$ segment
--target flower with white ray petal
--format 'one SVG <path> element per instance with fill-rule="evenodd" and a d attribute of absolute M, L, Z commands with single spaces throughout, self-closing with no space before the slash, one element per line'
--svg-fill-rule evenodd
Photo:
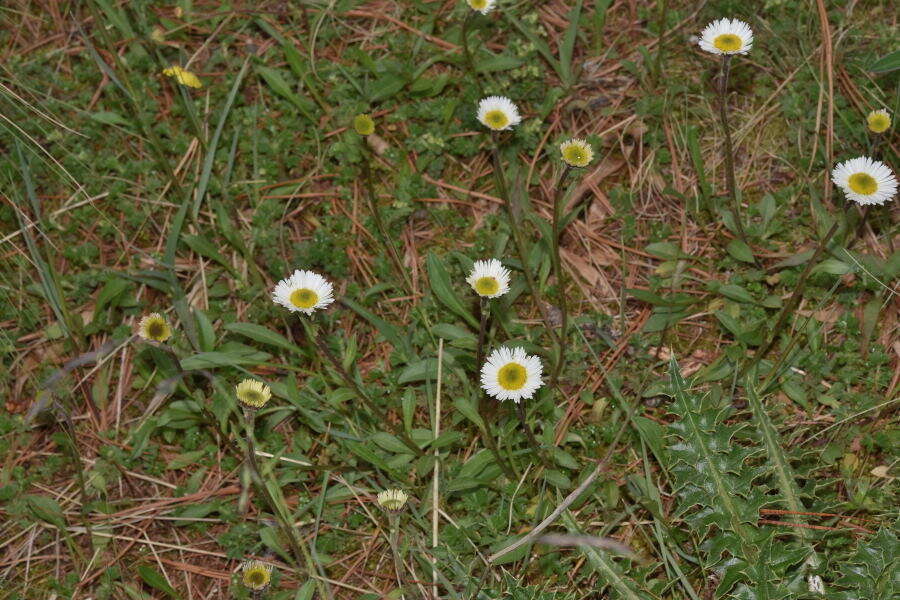
<path fill-rule="evenodd" d="M 838 164 L 832 171 L 832 179 L 835 184 L 842 188 L 848 198 L 861 205 L 880 205 L 895 195 L 898 187 L 897 179 L 893 172 L 883 163 L 868 157 L 859 157 Z"/>
<path fill-rule="evenodd" d="M 501 96 L 491 96 L 481 100 L 478 105 L 477 113 L 477 117 L 480 122 L 491 130 L 499 131 L 508 129 L 516 125 L 521 121 L 521 117 L 516 106 L 509 98 Z"/>
<path fill-rule="evenodd" d="M 522 347 L 513 348 L 501 347 L 489 355 L 481 370 L 481 386 L 490 395 L 499 400 L 511 400 L 517 403 L 523 399 L 530 399 L 543 384 L 541 379 L 542 365 L 538 357 L 526 354 Z"/>
<path fill-rule="evenodd" d="M 746 54 L 751 50 L 753 42 L 753 34 L 748 24 L 740 20 L 723 18 L 709 24 L 701 34 L 699 45 L 705 51 L 715 54 L 723 55 Z"/>
<path fill-rule="evenodd" d="M 273 301 L 292 311 L 305 313 L 309 315 L 318 309 L 322 309 L 334 301 L 332 284 L 319 274 L 311 271 L 303 270 L 296 270 L 291 276 L 279 282 L 274 289 L 272 295 Z"/>
<path fill-rule="evenodd" d="M 478 295 L 487 298 L 496 298 L 502 296 L 509 290 L 510 272 L 496 259 L 491 259 L 487 260 L 480 260 L 475 262 L 472 270 L 466 280 Z"/>

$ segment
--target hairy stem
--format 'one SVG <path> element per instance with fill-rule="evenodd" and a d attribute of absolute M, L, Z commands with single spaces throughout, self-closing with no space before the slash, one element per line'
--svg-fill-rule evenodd
<path fill-rule="evenodd" d="M 475 372 L 477 377 L 483 364 L 485 355 L 485 344 L 490 316 L 490 304 L 487 298 L 479 296 L 479 319 L 480 323 L 476 353 L 476 367 Z"/>
<path fill-rule="evenodd" d="M 561 214 L 565 197 L 565 181 L 572 168 L 567 164 L 557 183 L 553 204 L 552 237 L 552 266 L 553 272 L 559 292 L 559 306 L 561 314 L 561 327 L 558 339 L 558 351 L 551 379 L 551 387 L 555 387 L 564 364 L 567 338 L 568 320 L 568 314 L 565 290 L 565 276 L 561 264 L 561 259 L 559 246 Z"/>
<path fill-rule="evenodd" d="M 839 221 L 835 220 L 831 227 L 822 239 L 802 272 L 788 301 L 784 304 L 773 329 L 769 341 L 755 353 L 751 360 L 739 373 L 739 378 L 767 355 L 777 342 L 778 338 L 788 319 L 794 312 L 803 294 L 809 276 L 813 268 L 825 250 L 829 242 L 838 228 Z"/>
<path fill-rule="evenodd" d="M 747 237 L 744 231 L 740 211 L 740 206 L 737 196 L 734 168 L 733 148 L 727 102 L 727 89 L 729 76 L 731 55 L 725 54 L 722 61 L 719 91 L 720 99 L 719 105 L 721 122 L 723 130 L 725 145 L 725 156 L 726 182 L 731 204 L 731 208 L 736 229 L 741 240 L 747 245 Z"/>
<path fill-rule="evenodd" d="M 528 288 L 537 305 L 547 330 L 555 344 L 559 344 L 558 338 L 529 267 L 527 248 L 512 203 L 500 156 L 497 133 L 492 131 L 492 155 L 495 179 L 499 195 L 504 202 L 509 219 L 515 245 L 521 264 L 524 277 Z"/>
<path fill-rule="evenodd" d="M 541 445 L 535 436 L 531 428 L 527 423 L 524 402 L 520 400 L 521 401 L 516 402 L 517 412 L 521 426 L 524 431 L 529 442 L 538 458 L 545 466 L 549 468 L 552 466 L 545 456 L 542 450 Z"/>
<path fill-rule="evenodd" d="M 375 416 L 380 423 L 388 424 L 386 415 L 369 397 L 355 379 L 343 366 L 339 360 L 330 349 L 324 336 L 317 335 L 304 323 L 304 330 L 310 342 L 312 342 L 328 360 L 347 386 L 355 392 L 357 396 Z M 394 427 L 394 432 L 406 446 L 418 456 L 423 455 L 423 451 L 416 445 L 403 428 L 402 424 Z"/>
<path fill-rule="evenodd" d="M 475 83 L 481 97 L 484 97 L 485 93 L 480 79 L 475 68 L 468 43 L 469 25 L 475 11 L 469 10 L 463 22 L 461 32 L 461 43 L 466 67 Z"/>

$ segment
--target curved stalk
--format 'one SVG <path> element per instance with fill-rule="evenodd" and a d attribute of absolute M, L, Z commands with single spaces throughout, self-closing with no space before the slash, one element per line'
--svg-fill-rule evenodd
<path fill-rule="evenodd" d="M 558 352 L 551 379 L 551 387 L 555 387 L 565 361 L 565 353 L 567 340 L 568 318 L 567 304 L 564 286 L 564 275 L 561 265 L 561 259 L 559 247 L 560 231 L 560 223 L 563 201 L 566 196 L 565 191 L 565 180 L 572 169 L 567 164 L 558 181 L 553 204 L 552 237 L 552 267 L 559 291 L 559 304 L 561 315 L 561 327 L 558 339 Z"/>
<path fill-rule="evenodd" d="M 736 192 L 736 182 L 734 168 L 733 148 L 728 114 L 727 99 L 727 90 L 731 55 L 725 54 L 723 57 L 719 90 L 720 100 L 720 118 L 724 134 L 725 148 L 725 156 L 726 182 L 731 202 L 731 208 L 736 229 L 741 240 L 747 245 L 747 237 L 744 231 L 740 211 L 740 207 Z"/>

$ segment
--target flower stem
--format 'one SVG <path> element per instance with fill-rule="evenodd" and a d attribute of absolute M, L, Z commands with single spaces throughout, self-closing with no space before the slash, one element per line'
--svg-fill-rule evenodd
<path fill-rule="evenodd" d="M 490 304 L 487 298 L 479 296 L 479 319 L 480 323 L 476 353 L 475 372 L 477 377 L 483 364 L 485 355 L 484 348 L 490 316 Z"/>
<path fill-rule="evenodd" d="M 393 557 L 398 587 L 401 589 L 400 594 L 401 600 L 405 598 L 402 591 L 403 587 L 403 580 L 405 571 L 398 547 L 398 515 L 392 512 L 388 512 L 389 526 L 389 543 Z"/>
<path fill-rule="evenodd" d="M 821 240 L 809 261 L 806 265 L 794 287 L 794 291 L 783 307 L 773 328 L 771 337 L 764 347 L 756 352 L 749 363 L 739 372 L 738 379 L 768 354 L 777 342 L 780 332 L 784 327 L 789 317 L 795 310 L 801 298 L 809 276 L 814 266 L 825 250 L 829 242 L 838 228 L 839 221 L 835 220 L 831 227 Z"/>
<path fill-rule="evenodd" d="M 358 383 L 347 371 L 328 346 L 327 341 L 324 337 L 315 335 L 304 321 L 304 330 L 310 342 L 314 344 L 328 360 L 349 388 L 355 392 L 358 398 L 362 401 L 381 423 L 388 423 L 385 413 L 371 400 Z M 400 424 L 393 429 L 395 433 L 406 446 L 418 456 L 423 455 L 423 451 L 416 445 Z"/>
<path fill-rule="evenodd" d="M 391 239 L 378 207 L 373 184 L 370 164 L 371 154 L 364 140 L 361 145 L 364 157 L 362 163 L 366 195 L 370 209 L 378 231 L 378 235 L 392 262 L 395 269 L 406 285 L 410 294 L 414 296 L 415 294 L 412 282 L 407 271 L 404 267 L 398 251 L 394 245 Z"/>
<path fill-rule="evenodd" d="M 719 92 L 720 96 L 720 117 L 724 134 L 725 148 L 725 156 L 726 182 L 731 202 L 731 209 L 736 229 L 741 240 L 747 245 L 747 237 L 744 231 L 740 211 L 740 206 L 737 196 L 732 142 L 727 103 L 727 89 L 729 76 L 731 55 L 723 55 Z"/>
<path fill-rule="evenodd" d="M 491 132 L 493 167 L 498 193 L 504 202 L 510 223 L 514 241 L 521 264 L 524 277 L 528 288 L 537 305 L 547 330 L 555 344 L 559 344 L 556 332 L 552 325 L 547 311 L 533 277 L 528 262 L 528 255 L 526 245 L 513 207 L 500 157 L 498 141 L 496 132 Z"/>
<path fill-rule="evenodd" d="M 469 24 L 474 12 L 470 10 L 463 21 L 461 32 L 461 43 L 466 67 L 474 81 L 481 97 L 484 97 L 484 90 L 480 79 L 475 68 L 468 43 Z"/>
<path fill-rule="evenodd" d="M 285 507 L 280 506 L 264 481 L 256 459 L 254 431 L 255 417 L 255 411 L 248 409 L 244 409 L 244 417 L 246 452 L 246 459 L 252 478 L 260 490 L 262 495 L 276 519 L 283 536 L 286 537 L 295 555 L 296 565 L 299 570 L 301 556 L 310 571 L 314 571 L 312 557 L 297 533 L 292 520 Z M 315 579 L 320 596 L 324 598 L 328 597 L 322 581 Z"/>
<path fill-rule="evenodd" d="M 518 417 L 521 425 L 532 448 L 541 462 L 547 467 L 551 467 L 542 450 L 541 445 L 535 436 L 531 428 L 527 423 L 525 409 L 523 400 L 516 403 Z"/>
<path fill-rule="evenodd" d="M 561 327 L 558 339 L 558 351 L 551 379 L 551 387 L 555 387 L 564 364 L 567 339 L 568 319 L 568 314 L 565 290 L 565 275 L 562 269 L 559 243 L 560 235 L 560 224 L 563 201 L 566 196 L 565 191 L 565 181 L 572 168 L 567 164 L 557 184 L 553 205 L 552 236 L 552 267 L 558 290 L 559 306 L 561 314 Z"/>
<path fill-rule="evenodd" d="M 490 419 L 485 410 L 484 396 L 481 394 L 479 404 L 479 414 L 481 415 L 484 426 L 482 434 L 489 449 L 494 456 L 499 466 L 505 475 L 511 480 L 516 480 L 517 476 L 510 465 L 501 455 L 492 431 L 490 424 Z"/>

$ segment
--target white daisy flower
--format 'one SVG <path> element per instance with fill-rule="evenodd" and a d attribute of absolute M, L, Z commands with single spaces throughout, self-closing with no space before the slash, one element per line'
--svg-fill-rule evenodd
<path fill-rule="evenodd" d="M 475 262 L 472 270 L 466 280 L 478 295 L 487 298 L 496 298 L 502 296 L 509 290 L 510 272 L 496 259 L 480 260 Z"/>
<path fill-rule="evenodd" d="M 874 133 L 882 133 L 891 127 L 891 120 L 890 113 L 884 109 L 871 111 L 867 116 L 867 123 L 868 129 Z"/>
<path fill-rule="evenodd" d="M 494 8 L 496 4 L 496 0 L 467 0 L 469 7 L 485 15 L 489 13 Z"/>
<path fill-rule="evenodd" d="M 481 100 L 478 105 L 477 116 L 478 120 L 484 125 L 492 130 L 499 131 L 508 129 L 518 124 L 521 120 L 517 107 L 509 98 L 500 96 L 491 96 Z"/>
<path fill-rule="evenodd" d="M 533 395 L 543 384 L 541 379 L 542 365 L 539 357 L 527 355 L 522 348 L 513 348 L 501 347 L 493 352 L 487 359 L 481 370 L 481 386 L 490 395 L 499 400 L 511 400 L 518 403 L 523 398 L 530 399 Z"/>
<path fill-rule="evenodd" d="M 842 188 L 847 197 L 861 205 L 882 204 L 896 194 L 898 183 L 894 173 L 883 163 L 867 157 L 859 157 L 838 164 L 832 171 L 832 179 L 835 184 Z"/>
<path fill-rule="evenodd" d="M 273 301 L 293 311 L 298 311 L 310 315 L 317 309 L 321 309 L 335 301 L 332 295 L 333 285 L 323 277 L 315 272 L 303 270 L 296 270 L 291 276 L 279 282 L 275 287 L 272 294 Z"/>
<path fill-rule="evenodd" d="M 579 138 L 575 138 L 563 142 L 560 147 L 561 156 L 565 163 L 572 167 L 585 167 L 593 160 L 594 154 L 591 145 L 585 140 Z"/>
<path fill-rule="evenodd" d="M 399 489 L 388 489 L 381 492 L 377 495 L 377 501 L 379 505 L 392 512 L 399 512 L 404 506 L 408 499 L 408 494 Z"/>
<path fill-rule="evenodd" d="M 726 18 L 711 23 L 702 31 L 699 46 L 705 51 L 715 54 L 723 55 L 746 54 L 752 49 L 753 39 L 753 34 L 748 24 L 736 19 L 732 20 Z"/>

